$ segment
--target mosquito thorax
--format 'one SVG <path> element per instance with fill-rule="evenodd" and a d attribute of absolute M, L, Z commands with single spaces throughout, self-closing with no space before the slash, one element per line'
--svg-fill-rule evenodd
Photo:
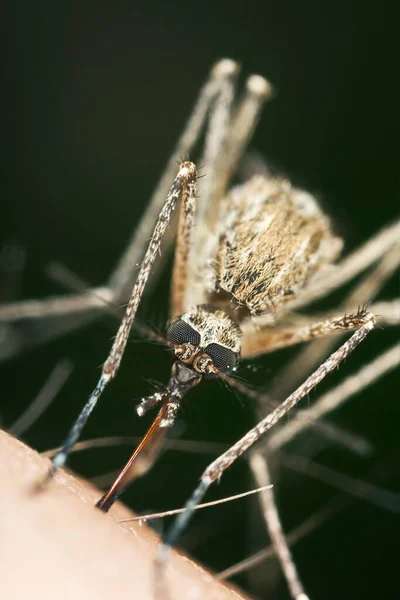
<path fill-rule="evenodd" d="M 207 376 L 215 376 L 219 374 L 228 374 L 233 371 L 239 362 L 240 354 L 240 342 L 241 330 L 231 317 L 221 310 L 212 310 L 205 306 L 199 306 L 195 310 L 183 314 L 176 318 L 170 325 L 167 332 L 167 339 L 173 348 L 176 357 L 181 363 L 188 364 L 198 373 Z"/>

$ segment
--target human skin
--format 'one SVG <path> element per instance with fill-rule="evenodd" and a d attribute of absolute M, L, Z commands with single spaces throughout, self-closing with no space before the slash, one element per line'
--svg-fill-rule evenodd
<path fill-rule="evenodd" d="M 50 464 L 48 460 L 4 432 L 0 431 L 0 597 L 9 600 L 47 600 L 96 599 L 141 600 L 154 599 L 153 559 L 160 542 L 158 536 L 142 522 L 121 523 L 117 522 L 135 515 L 120 503 L 116 503 L 107 516 L 94 508 L 95 501 L 103 494 L 87 482 L 61 470 L 47 488 L 41 491 L 35 491 L 35 484 L 43 479 Z M 239 600 L 245 597 L 215 579 L 212 575 L 183 555 L 173 552 L 167 570 L 168 600 L 195 600 L 204 598 L 219 600 Z"/>

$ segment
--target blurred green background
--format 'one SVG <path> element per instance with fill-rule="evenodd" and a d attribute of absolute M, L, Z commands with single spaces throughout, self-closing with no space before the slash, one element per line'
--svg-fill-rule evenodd
<path fill-rule="evenodd" d="M 26 249 L 26 264 L 20 281 L 11 281 L 5 269 L 1 274 L 2 299 L 44 297 L 64 290 L 46 277 L 45 268 L 52 260 L 60 261 L 85 280 L 98 286 L 106 279 L 139 218 L 211 65 L 224 55 L 240 61 L 244 75 L 256 72 L 268 77 L 276 89 L 276 97 L 267 106 L 251 146 L 298 185 L 317 194 L 351 250 L 397 216 L 399 203 L 398 42 L 384 18 L 384 8 L 360 3 L 281 2 L 213 3 L 116 2 L 9 2 L 4 23 L 5 48 L 3 109 L 5 190 L 2 195 L 2 249 L 13 242 Z M 305 585 L 312 600 L 397 598 L 399 518 L 360 500 L 297 546 L 293 552 Z M 95 383 L 118 323 L 106 316 L 93 325 L 2 364 L 0 384 L 2 426 L 8 427 L 31 401 L 60 357 L 70 357 L 76 367 L 60 395 L 24 438 L 40 451 L 58 445 Z M 131 341 L 117 380 L 110 386 L 85 431 L 84 438 L 106 435 L 138 435 L 144 432 L 150 419 L 139 420 L 135 413 L 136 401 L 153 389 L 148 380 L 167 381 L 171 360 L 163 347 Z M 331 418 L 374 442 L 376 455 L 364 461 L 338 449 L 326 448 L 316 457 L 317 461 L 360 478 L 399 448 L 398 373 L 387 376 Z M 260 539 L 252 540 L 250 512 L 257 514 L 256 504 L 240 501 L 199 515 L 184 541 L 191 553 L 217 571 L 260 547 Z M 208 382 L 193 391 L 184 403 L 178 430 L 183 438 L 233 443 L 253 421 L 251 403 L 230 393 L 215 382 Z M 165 454 L 151 473 L 128 491 L 125 499 L 137 510 L 159 510 L 181 506 L 212 456 L 170 452 Z M 287 531 L 336 493 L 330 486 L 284 469 L 276 469 L 276 491 Z M 125 446 L 117 449 L 95 450 L 72 457 L 70 467 L 91 477 L 122 465 L 131 450 Z M 390 345 L 398 337 L 395 331 L 377 331 L 319 391 L 323 391 Z M 259 597 L 285 598 L 289 596 L 271 561 L 263 565 L 256 576 L 242 576 L 238 582 Z M 161 329 L 167 318 L 169 272 L 167 268 L 156 292 L 141 308 L 141 320 Z M 240 375 L 255 385 L 265 385 L 291 353 L 278 353 L 242 367 Z M 210 494 L 211 498 L 248 489 L 252 484 L 244 461 L 232 468 Z M 381 298 L 398 296 L 398 275 L 384 288 Z M 389 469 L 383 484 L 398 493 L 400 481 Z M 342 292 L 330 299 L 331 306 L 342 297 Z"/>

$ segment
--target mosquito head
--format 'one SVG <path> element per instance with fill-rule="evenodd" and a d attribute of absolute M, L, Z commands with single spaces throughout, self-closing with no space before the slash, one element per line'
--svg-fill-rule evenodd
<path fill-rule="evenodd" d="M 204 306 L 198 306 L 195 311 L 182 314 L 170 324 L 167 333 L 167 338 L 173 348 L 178 361 L 174 364 L 191 365 L 192 370 L 198 374 L 209 377 L 216 376 L 221 373 L 228 374 L 233 371 L 239 362 L 240 354 L 240 329 L 232 319 L 224 312 L 220 310 L 212 311 Z"/>

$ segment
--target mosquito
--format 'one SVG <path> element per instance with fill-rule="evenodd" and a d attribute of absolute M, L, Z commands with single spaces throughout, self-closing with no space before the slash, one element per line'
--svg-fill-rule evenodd
<path fill-rule="evenodd" d="M 303 381 L 281 402 L 241 439 L 207 467 L 197 488 L 163 541 L 156 559 L 157 595 L 167 597 L 164 572 L 169 550 L 175 544 L 210 485 L 221 477 L 225 470 L 287 414 L 306 395 L 357 348 L 376 325 L 374 307 L 358 308 L 359 304 L 371 300 L 399 263 L 398 247 L 400 222 L 388 226 L 360 248 L 337 263 L 343 243 L 334 233 L 331 223 L 312 195 L 291 185 L 287 179 L 257 172 L 241 184 L 231 188 L 231 182 L 254 131 L 264 102 L 272 96 L 272 86 L 260 75 L 249 76 L 242 98 L 236 101 L 235 84 L 239 68 L 233 60 L 223 59 L 214 66 L 139 228 L 107 286 L 78 296 L 73 308 L 77 311 L 113 302 L 123 297 L 132 278 L 132 265 L 137 263 L 150 230 L 151 237 L 141 263 L 125 313 L 97 384 L 67 436 L 62 448 L 53 458 L 46 482 L 65 464 L 100 396 L 118 371 L 140 302 L 164 238 L 171 244 L 173 237 L 168 229 L 180 201 L 171 285 L 170 318 L 165 336 L 157 337 L 170 348 L 174 357 L 170 378 L 164 388 L 141 400 L 137 410 L 139 417 L 158 405 L 160 410 L 142 441 L 113 485 L 96 505 L 103 511 L 108 511 L 132 477 L 149 469 L 157 455 L 167 432 L 172 427 L 186 394 L 205 379 L 220 378 L 251 396 L 253 391 L 233 377 L 239 362 L 303 342 L 320 343 L 329 352 L 331 340 L 346 332 L 353 332 L 350 338 L 313 370 L 315 358 L 324 355 L 321 351 L 310 359 Z M 266 521 L 293 598 L 303 600 L 307 598 L 281 529 L 270 489 L 264 497 Z M 295 312 L 343 285 L 376 263 L 375 269 L 336 312 L 318 317 Z M 194 162 L 183 160 L 177 169 L 174 158 L 191 153 L 207 122 L 204 146 L 198 165 L 206 165 L 206 175 L 200 179 Z M 251 467 L 258 480 L 269 481 L 267 464 L 256 451 L 251 458 Z M 379 309 L 388 323 L 397 324 L 397 305 L 389 303 Z M 62 314 L 72 300 L 62 300 L 47 303 L 48 314 Z M 302 369 L 293 374 L 289 368 L 282 389 L 291 388 Z M 396 360 L 391 359 L 373 373 L 375 377 L 393 367 Z M 258 396 L 261 413 L 266 401 L 280 397 L 271 392 L 267 398 Z M 20 306 L 20 315 L 30 307 Z"/>

